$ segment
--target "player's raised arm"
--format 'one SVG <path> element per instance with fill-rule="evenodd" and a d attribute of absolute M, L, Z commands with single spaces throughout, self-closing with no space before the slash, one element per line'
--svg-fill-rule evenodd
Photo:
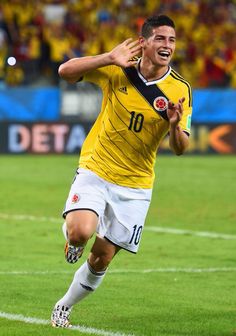
<path fill-rule="evenodd" d="M 182 155 L 185 151 L 187 148 L 189 144 L 189 140 L 188 136 L 182 129 L 179 124 L 180 121 L 182 117 L 183 111 L 183 103 L 185 100 L 185 98 L 180 98 L 177 104 L 172 104 L 174 103 L 170 102 L 169 101 L 167 114 L 169 119 L 170 124 L 169 135 L 169 144 L 172 151 L 177 155 Z"/>
<path fill-rule="evenodd" d="M 80 79 L 85 73 L 98 68 L 109 65 L 116 65 L 122 67 L 128 67 L 136 64 L 136 61 L 132 61 L 132 58 L 137 55 L 141 53 L 141 48 L 138 40 L 134 41 L 130 38 L 118 45 L 113 49 L 109 52 L 94 56 L 87 56 L 79 58 L 74 58 L 60 65 L 59 70 L 59 74 L 62 78 L 71 83 L 74 83 Z"/>

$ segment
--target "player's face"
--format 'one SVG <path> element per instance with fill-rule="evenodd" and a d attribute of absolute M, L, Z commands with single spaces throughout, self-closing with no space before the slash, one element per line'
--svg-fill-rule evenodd
<path fill-rule="evenodd" d="M 159 27 L 153 28 L 153 33 L 150 37 L 146 39 L 142 37 L 140 41 L 143 49 L 143 57 L 147 57 L 151 60 L 153 64 L 161 66 L 166 66 L 169 64 L 173 54 L 175 50 L 176 42 L 176 36 L 174 28 L 167 26 L 161 26 Z"/>

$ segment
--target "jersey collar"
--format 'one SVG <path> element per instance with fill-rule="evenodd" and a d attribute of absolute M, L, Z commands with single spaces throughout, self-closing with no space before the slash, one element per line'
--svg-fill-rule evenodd
<path fill-rule="evenodd" d="M 171 66 L 169 66 L 167 71 L 162 77 L 157 79 L 157 80 L 148 81 L 141 73 L 140 71 L 140 67 L 141 57 L 138 61 L 137 70 L 138 75 L 143 82 L 148 86 L 151 85 L 156 84 L 164 80 L 170 73 L 172 69 Z"/>

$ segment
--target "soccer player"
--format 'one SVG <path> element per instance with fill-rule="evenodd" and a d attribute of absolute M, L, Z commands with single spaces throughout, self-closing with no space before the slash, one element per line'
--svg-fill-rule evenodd
<path fill-rule="evenodd" d="M 82 254 L 87 242 L 96 231 L 96 237 L 87 260 L 76 272 L 68 291 L 56 304 L 52 313 L 51 322 L 54 327 L 71 327 L 69 318 L 72 307 L 98 288 L 104 277 L 109 264 L 120 248 L 135 253 L 138 249 L 145 220 L 150 203 L 154 178 L 154 166 L 158 148 L 163 138 L 168 134 L 170 147 L 176 155 L 182 155 L 188 146 L 189 141 L 192 107 L 191 88 L 187 81 L 171 68 L 170 63 L 176 44 L 175 23 L 167 16 L 162 15 L 148 18 L 143 25 L 140 37 L 135 41 L 129 38 L 109 52 L 95 56 L 89 56 L 72 59 L 59 66 L 59 75 L 71 84 L 83 80 L 97 84 L 103 90 L 103 99 L 100 113 L 82 147 L 78 169 L 70 190 L 63 215 L 65 219 L 64 232 L 67 242 L 65 248 L 66 260 L 71 263 L 76 262 Z"/>

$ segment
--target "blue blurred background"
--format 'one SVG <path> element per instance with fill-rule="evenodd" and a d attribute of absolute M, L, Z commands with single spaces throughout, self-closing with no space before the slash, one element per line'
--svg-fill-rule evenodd
<path fill-rule="evenodd" d="M 79 57 L 85 55 L 95 55 L 109 50 L 128 37 L 138 38 L 140 28 L 146 17 L 155 14 L 167 14 L 175 21 L 177 33 L 177 49 L 172 64 L 175 69 L 192 84 L 194 99 L 193 121 L 190 152 L 205 154 L 212 153 L 229 154 L 236 153 L 236 38 L 235 32 L 236 16 L 236 0 L 229 1 L 223 0 L 214 1 L 210 0 L 183 1 L 113 0 L 106 2 L 97 0 L 75 1 L 52 1 L 48 0 L 40 1 L 27 0 L 23 2 L 19 0 L 0 0 L 0 153 L 74 153 L 78 152 L 88 131 L 99 112 L 101 93 L 97 87 L 87 83 L 68 85 L 59 78 L 57 71 L 60 64 L 72 57 Z M 169 152 L 167 144 L 164 140 L 160 152 Z"/>

